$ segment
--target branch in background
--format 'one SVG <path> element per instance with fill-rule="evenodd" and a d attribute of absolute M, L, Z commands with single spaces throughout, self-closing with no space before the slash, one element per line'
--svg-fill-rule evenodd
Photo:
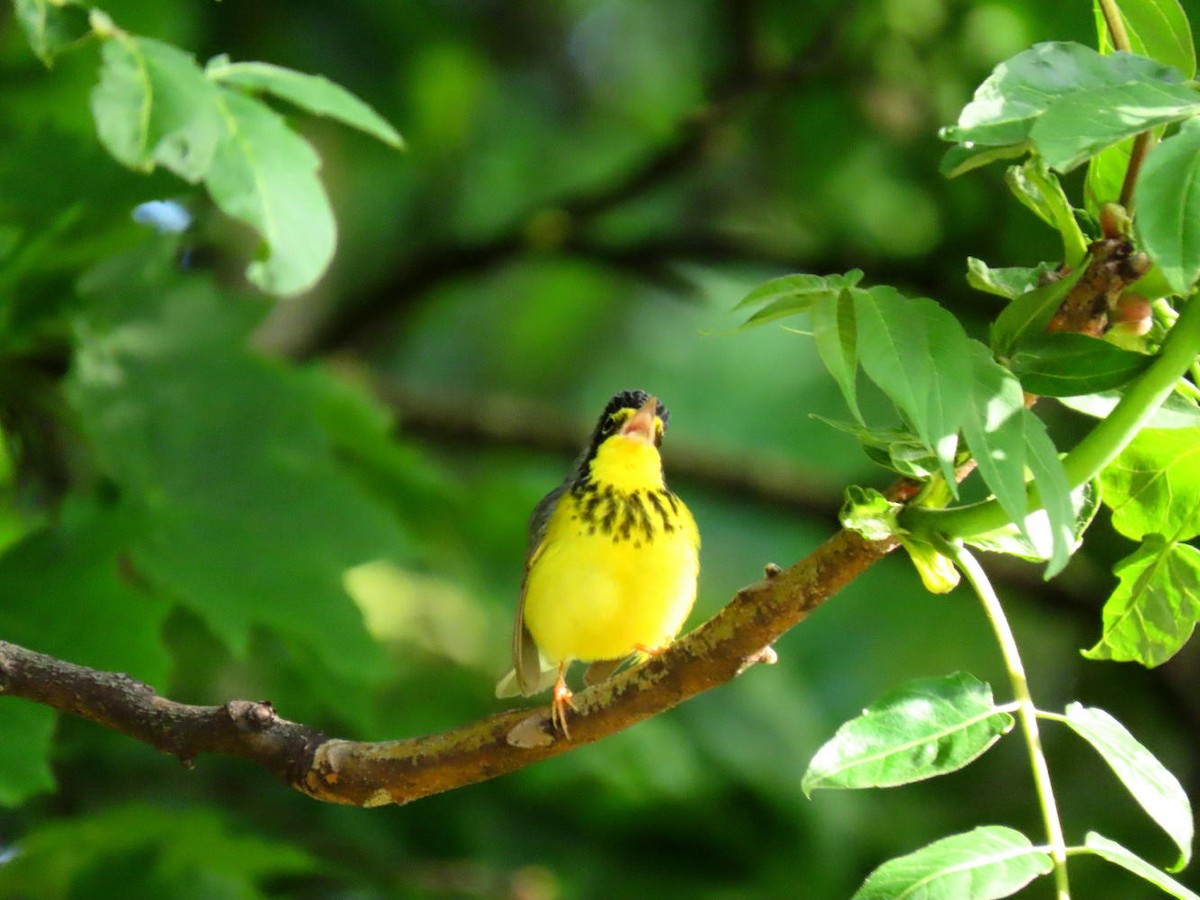
<path fill-rule="evenodd" d="M 757 93 L 795 85 L 826 70 L 835 59 L 841 33 L 852 18 L 858 4 L 848 3 L 818 30 L 808 48 L 788 64 L 771 68 L 760 66 L 751 47 L 752 35 L 744 4 L 731 4 L 730 32 L 734 45 L 733 60 L 724 77 L 711 87 L 709 101 L 680 123 L 671 139 L 652 150 L 621 177 L 606 180 L 602 186 L 589 188 L 529 210 L 503 233 L 481 243 L 429 247 L 366 296 L 349 300 L 304 337 L 294 342 L 292 356 L 310 358 L 368 340 L 406 304 L 439 282 L 500 265 L 531 249 L 528 232 L 530 221 L 540 214 L 551 211 L 566 224 L 569 236 L 581 233 L 594 218 L 667 183 L 703 158 L 713 134 L 736 113 L 743 102 Z M 747 262 L 761 259 L 757 252 L 743 251 L 737 257 Z"/>
<path fill-rule="evenodd" d="M 377 379 L 372 386 L 377 396 L 395 412 L 404 434 L 472 445 L 525 447 L 575 457 L 586 435 L 586 426 L 566 416 L 555 416 L 541 405 L 501 395 L 465 395 L 428 390 L 411 390 L 396 382 Z M 739 498 L 785 506 L 811 517 L 832 520 L 842 502 L 842 487 L 782 454 L 722 452 L 672 439 L 663 450 L 672 479 L 697 482 L 712 490 Z"/>
<path fill-rule="evenodd" d="M 765 579 L 741 589 L 718 615 L 645 663 L 575 695 L 569 742 L 549 731 L 549 707 L 509 711 L 439 734 L 386 742 L 360 742 L 329 738 L 314 729 L 279 718 L 268 702 L 232 701 L 220 707 L 191 706 L 170 701 L 128 676 L 85 668 L 0 641 L 0 686 L 7 695 L 25 698 L 99 723 L 189 762 L 203 752 L 231 755 L 254 761 L 287 785 L 322 801 L 362 806 L 404 803 L 505 774 L 606 737 L 733 679 L 752 664 L 771 660 L 770 644 L 897 546 L 891 542 L 870 542 L 842 530 L 786 572 L 773 567 Z"/>

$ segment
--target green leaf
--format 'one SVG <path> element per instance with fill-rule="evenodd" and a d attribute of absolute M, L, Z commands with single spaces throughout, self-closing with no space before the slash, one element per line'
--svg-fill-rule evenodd
<path fill-rule="evenodd" d="M 919 480 L 927 479 L 939 470 L 939 463 L 933 452 L 912 432 L 897 428 L 879 428 L 830 419 L 816 414 L 809 414 L 813 418 L 856 438 L 872 461 L 901 475 Z"/>
<path fill-rule="evenodd" d="M 250 92 L 263 92 L 295 105 L 312 114 L 330 118 L 362 131 L 395 148 L 403 148 L 404 142 L 398 132 L 372 108 L 343 87 L 323 77 L 306 74 L 264 62 L 231 63 L 227 56 L 217 56 L 205 66 L 205 74 L 214 81 Z"/>
<path fill-rule="evenodd" d="M 874 871 L 854 895 L 853 900 L 992 900 L 1011 895 L 1036 877 L 1048 873 L 1054 866 L 1048 853 L 1037 848 L 1021 833 L 1003 826 L 983 826 L 969 832 L 938 840 L 915 852 L 885 863 Z"/>
<path fill-rule="evenodd" d="M 1136 551 L 1116 564 L 1113 571 L 1119 577 L 1119 585 L 1104 605 L 1102 636 L 1096 645 L 1084 652 L 1086 658 L 1137 662 L 1147 667 L 1157 666 L 1169 659 L 1186 643 L 1200 617 L 1200 551 L 1190 545 L 1171 542 L 1158 535 L 1148 535 Z"/>
<path fill-rule="evenodd" d="M 963 110 L 956 125 L 942 129 L 943 140 L 991 146 L 1020 144 L 1028 139 L 1037 119 L 1060 98 L 1079 92 L 1115 87 L 1130 82 L 1152 82 L 1179 83 L 1179 72 L 1151 60 L 1121 52 L 1104 56 L 1080 44 L 1069 42 L 1040 43 L 999 64 L 977 90 L 972 100 Z"/>
<path fill-rule="evenodd" d="M 1038 499 L 1046 515 L 1050 540 L 1048 545 L 1038 540 L 1043 531 L 1029 531 L 1025 524 L 1026 532 L 1041 554 L 1049 558 L 1044 578 L 1049 579 L 1061 571 L 1068 561 L 1075 545 L 1075 531 L 1076 521 L 1069 482 L 1055 446 L 1047 434 L 1045 426 L 1029 409 L 1023 409 L 1022 414 L 1027 463 L 1038 494 Z"/>
<path fill-rule="evenodd" d="M 1142 373 L 1155 359 L 1151 356 L 1122 349 L 1104 340 L 1077 333 L 1043 333 L 1027 335 L 1009 358 L 1010 368 L 1027 392 L 1043 396 L 1077 396 L 1121 387 Z"/>
<path fill-rule="evenodd" d="M 973 342 L 970 348 L 972 367 L 970 386 L 970 402 L 965 406 L 962 427 L 964 439 L 977 465 L 980 475 L 1013 522 L 1023 523 L 1028 511 L 1025 482 L 1026 446 L 1024 419 L 1024 397 L 1020 384 L 1010 372 L 995 362 L 986 348 Z"/>
<path fill-rule="evenodd" d="M 1053 551 L 1053 536 L 1049 516 L 1043 508 L 1026 516 L 1023 535 L 1016 525 L 1010 524 L 994 531 L 972 537 L 964 542 L 970 545 L 986 551 L 1011 555 L 1034 562 L 1044 562 L 1049 560 Z M 1101 504 L 1098 482 L 1090 481 L 1071 493 L 1072 515 L 1073 524 L 1070 545 L 1071 552 L 1077 550 L 1081 543 L 1083 534 L 1090 525 Z"/>
<path fill-rule="evenodd" d="M 86 8 L 72 3 L 54 3 L 47 0 L 14 0 L 15 14 L 34 53 L 49 67 L 57 55 L 89 34 L 90 27 Z"/>
<path fill-rule="evenodd" d="M 1152 533 L 1167 535 L 1178 541 L 1188 540 L 1200 533 L 1200 428 L 1143 430 L 1100 474 L 1103 502 L 1113 510 L 1113 525 L 1123 535 L 1137 541 Z"/>
<path fill-rule="evenodd" d="M 978 757 L 1014 725 L 1012 716 L 996 708 L 990 686 L 965 673 L 956 673 L 948 676 L 912 681 L 888 693 L 859 716 L 841 726 L 834 737 L 820 748 L 803 776 L 802 787 L 807 796 L 815 789 L 885 787 L 897 786 L 957 771 Z"/>
<path fill-rule="evenodd" d="M 56 788 L 56 781 L 50 766 L 50 757 L 57 720 L 57 714 L 50 708 L 22 700 L 6 698 L 0 701 L 0 806 L 14 807 L 39 794 L 51 792 Z"/>
<path fill-rule="evenodd" d="M 1077 92 L 1055 101 L 1033 125 L 1029 137 L 1047 165 L 1061 172 L 1069 172 L 1103 149 L 1146 130 L 1184 120 L 1200 113 L 1200 95 L 1184 85 L 1142 81 Z"/>
<path fill-rule="evenodd" d="M 1084 190 L 1086 210 L 1094 217 L 1098 217 L 1102 205 L 1107 202 L 1118 202 L 1132 153 L 1133 139 L 1127 139 L 1105 149 L 1091 158 L 1088 165 Z"/>
<path fill-rule="evenodd" d="M 858 367 L 857 344 L 857 326 L 854 300 L 848 290 L 841 290 L 834 295 L 822 297 L 814 301 L 809 311 L 814 340 L 819 356 L 841 390 L 848 406 L 857 420 L 863 421 L 857 401 L 857 381 Z"/>
<path fill-rule="evenodd" d="M 1157 868 L 1134 854 L 1121 845 L 1094 832 L 1088 832 L 1085 838 L 1085 847 L 1094 854 L 1139 876 L 1179 900 L 1200 900 L 1198 895 Z"/>
<path fill-rule="evenodd" d="M 850 484 L 846 489 L 844 502 L 839 512 L 839 520 L 845 528 L 855 531 L 868 540 L 884 540 L 896 534 L 899 529 L 896 520 L 897 513 L 903 508 L 901 504 L 890 501 L 879 491 Z"/>
<path fill-rule="evenodd" d="M 1185 123 L 1178 133 L 1159 143 L 1147 156 L 1138 179 L 1135 195 L 1137 206 L 1134 227 L 1139 244 L 1149 255 L 1171 288 L 1178 293 L 1187 294 L 1200 274 L 1200 118 Z"/>
<path fill-rule="evenodd" d="M 995 147 L 984 145 L 978 146 L 955 145 L 945 153 L 939 167 L 939 172 L 949 178 L 953 178 L 996 161 L 1021 157 L 1029 150 L 1026 143 L 1017 144 Z"/>
<path fill-rule="evenodd" d="M 934 594 L 945 594 L 957 587 L 961 579 L 959 571 L 951 560 L 940 552 L 930 543 L 908 536 L 900 535 L 899 540 L 917 571 L 926 590 Z"/>
<path fill-rule="evenodd" d="M 864 371 L 896 405 L 910 426 L 936 454 L 948 483 L 952 484 L 959 423 L 970 389 L 970 342 L 956 318 L 933 301 L 925 298 L 910 299 L 889 286 L 853 290 L 858 326 L 858 353 Z"/>
<path fill-rule="evenodd" d="M 736 304 L 734 310 L 755 306 L 762 307 L 740 327 L 745 329 L 807 311 L 816 300 L 822 298 L 835 298 L 841 291 L 857 284 L 863 276 L 862 270 L 852 270 L 844 275 L 821 276 L 810 274 L 787 275 L 767 282 L 749 293 Z"/>
<path fill-rule="evenodd" d="M 993 350 L 1000 358 L 1006 358 L 1017 344 L 1028 336 L 1043 333 L 1047 325 L 1067 295 L 1087 270 L 1087 262 L 1081 262 L 1072 273 L 1021 295 L 1012 301 L 1000 314 L 992 325 L 990 339 Z"/>
<path fill-rule="evenodd" d="M 289 876 L 313 875 L 322 869 L 316 859 L 300 847 L 233 829 L 216 809 L 164 803 L 162 807 L 145 804 L 131 804 L 94 812 L 85 810 L 74 816 L 43 824 L 28 831 L 16 842 L 14 856 L 0 868 L 0 893 L 7 897 L 37 897 L 41 900 L 68 900 L 89 896 L 130 896 L 129 892 L 147 884 L 156 889 L 132 896 L 252 898 L 263 897 L 266 880 Z M 116 868 L 126 881 L 105 879 L 105 870 Z"/>
<path fill-rule="evenodd" d="M 1078 266 L 1087 253 L 1087 242 L 1074 215 L 1074 211 L 1056 175 L 1048 170 L 1044 162 L 1035 157 L 1018 166 L 1010 166 L 1006 171 L 1006 184 L 1017 199 L 1047 224 L 1059 232 L 1064 248 L 1064 262 L 1069 266 Z"/>
<path fill-rule="evenodd" d="M 190 182 L 198 182 L 210 168 L 222 133 L 221 114 L 217 102 L 217 92 L 189 54 L 163 42 L 113 31 L 103 43 L 100 79 L 91 96 L 91 107 L 99 138 L 114 158 L 132 169 L 149 172 L 159 164 Z"/>
<path fill-rule="evenodd" d="M 126 673 L 150 683 L 164 684 L 170 663 L 160 634 L 170 606 L 161 598 L 139 586 L 129 571 L 127 553 L 137 533 L 137 523 L 119 510 L 78 499 L 64 505 L 55 524 L 28 535 L 0 556 L 0 635 L 13 642 L 85 666 Z"/>
<path fill-rule="evenodd" d="M 1196 54 L 1188 18 L 1178 0 L 1114 0 L 1114 4 L 1124 24 L 1132 52 L 1175 68 L 1188 80 L 1196 75 Z M 1109 29 L 1102 10 L 1098 2 L 1094 6 L 1100 53 L 1113 53 Z"/>
<path fill-rule="evenodd" d="M 1200 427 L 1200 408 L 1194 402 L 1177 393 L 1168 396 L 1162 405 L 1152 414 L 1145 427 L 1149 429 L 1172 429 Z M 1077 412 L 1096 418 L 1106 418 L 1120 401 L 1123 394 L 1119 391 L 1107 391 L 1076 397 L 1057 398 L 1060 403 Z"/>
<path fill-rule="evenodd" d="M 227 129 L 218 146 L 205 182 L 212 199 L 224 213 L 253 227 L 265 241 L 266 258 L 252 263 L 247 270 L 248 279 L 268 293 L 284 296 L 300 293 L 315 284 L 331 262 L 336 243 L 336 226 L 326 193 L 316 174 L 321 162 L 309 143 L 289 128 L 283 118 L 260 102 L 232 91 L 223 91 L 220 102 Z"/>
<path fill-rule="evenodd" d="M 1066 707 L 1066 724 L 1095 748 L 1142 807 L 1179 847 L 1179 859 L 1169 871 L 1179 871 L 1189 863 L 1194 830 L 1191 807 L 1186 793 L 1177 778 L 1118 721 L 1104 710 L 1084 706 L 1076 702 Z"/>
<path fill-rule="evenodd" d="M 1051 263 L 1042 263 L 1035 267 L 1017 267 L 991 268 L 983 261 L 974 257 L 968 257 L 967 281 L 970 286 L 982 292 L 1000 296 L 1011 300 L 1039 287 L 1041 282 L 1058 268 Z"/>
<path fill-rule="evenodd" d="M 406 544 L 394 521 L 342 470 L 307 398 L 311 388 L 288 371 L 243 349 L 258 313 L 250 306 L 233 304 L 198 278 L 137 286 L 95 286 L 79 329 L 80 348 L 68 392 L 102 473 L 114 483 L 141 527 L 132 551 L 133 566 L 145 580 L 192 610 L 236 653 L 246 653 L 253 627 L 264 626 L 311 649 L 322 664 L 341 677 L 371 685 L 389 672 L 380 649 L 368 636 L 361 613 L 343 589 L 343 573 L 357 564 L 392 556 Z"/>

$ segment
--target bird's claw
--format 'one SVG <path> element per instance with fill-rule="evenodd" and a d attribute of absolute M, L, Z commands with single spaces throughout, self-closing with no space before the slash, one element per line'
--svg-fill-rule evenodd
<path fill-rule="evenodd" d="M 573 700 L 573 693 L 563 682 L 559 681 L 554 686 L 551 705 L 551 723 L 553 728 L 561 733 L 566 740 L 570 740 L 570 735 L 567 723 L 567 709 L 577 710 Z"/>

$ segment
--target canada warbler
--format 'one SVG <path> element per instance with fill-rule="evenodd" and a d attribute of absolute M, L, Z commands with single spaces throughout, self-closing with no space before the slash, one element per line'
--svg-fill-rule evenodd
<path fill-rule="evenodd" d="M 659 449 L 670 414 L 656 398 L 640 390 L 617 393 L 605 407 L 589 443 L 562 484 L 539 501 L 531 517 L 525 571 L 516 614 L 512 648 L 514 669 L 497 685 L 496 696 L 533 695 L 554 683 L 551 723 L 569 738 L 566 717 L 572 695 L 565 682 L 565 671 L 573 659 L 591 663 L 584 680 L 590 685 L 604 679 L 630 656 L 652 654 L 666 647 L 679 631 L 694 603 L 699 566 L 699 532 L 687 507 L 665 484 Z"/>

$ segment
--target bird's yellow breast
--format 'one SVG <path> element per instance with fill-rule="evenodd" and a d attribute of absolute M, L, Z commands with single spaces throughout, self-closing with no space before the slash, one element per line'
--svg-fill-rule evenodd
<path fill-rule="evenodd" d="M 525 623 L 547 663 L 573 659 L 589 661 L 623 658 L 638 649 L 665 647 L 678 633 L 694 602 L 699 564 L 699 538 L 695 523 L 684 504 L 663 486 L 659 454 L 652 444 L 617 437 L 604 444 L 591 464 L 589 481 L 562 494 L 528 570 L 524 602 Z"/>

